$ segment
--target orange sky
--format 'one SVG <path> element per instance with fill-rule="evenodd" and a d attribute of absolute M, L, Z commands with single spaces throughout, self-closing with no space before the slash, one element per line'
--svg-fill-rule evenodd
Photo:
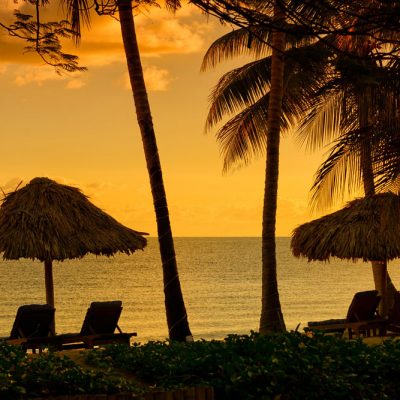
<path fill-rule="evenodd" d="M 128 87 L 127 75 L 118 22 L 111 18 L 94 16 L 90 32 L 84 31 L 81 46 L 76 50 L 69 44 L 69 50 L 80 56 L 82 64 L 89 68 L 87 73 L 59 76 L 50 67 L 44 66 L 36 56 L 23 54 L 23 44 L 0 31 L 0 85 L 2 92 L 0 99 L 2 152 L 1 156 L 0 185 L 5 192 L 14 189 L 21 180 L 27 182 L 35 176 L 46 176 L 55 180 L 80 187 L 94 203 L 130 227 L 156 235 L 155 220 L 140 136 L 133 107 L 132 95 Z M 246 167 L 223 176 L 218 146 L 212 134 L 204 135 L 203 130 L 207 109 L 209 91 L 223 72 L 233 65 L 225 65 L 215 71 L 203 73 L 199 71 L 203 54 L 212 41 L 229 28 L 203 16 L 192 6 L 186 6 L 174 17 L 159 9 L 153 9 L 135 19 L 160 153 L 170 210 L 174 236 L 260 236 L 265 163 L 263 158 Z M 321 160 L 321 154 L 311 155 L 300 150 L 291 137 L 285 137 L 282 142 L 278 208 L 277 235 L 288 236 L 297 225 L 315 217 L 308 212 L 308 193 L 314 172 Z M 15 7 L 12 0 L 0 0 L 2 21 L 7 10 Z"/>

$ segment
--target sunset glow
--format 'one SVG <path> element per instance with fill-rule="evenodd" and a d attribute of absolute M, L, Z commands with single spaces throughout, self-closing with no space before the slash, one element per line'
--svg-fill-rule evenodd
<path fill-rule="evenodd" d="M 67 50 L 80 56 L 81 64 L 88 66 L 88 72 L 60 76 L 33 54 L 24 54 L 24 43 L 1 32 L 0 37 L 1 64 L 0 69 L 2 124 L 2 166 L 0 170 L 0 187 L 6 192 L 15 189 L 21 180 L 27 184 L 34 176 L 45 176 L 82 189 L 94 203 L 130 227 L 157 235 L 150 189 L 139 132 L 135 116 L 131 91 L 127 84 L 127 72 L 118 22 L 111 18 L 93 16 L 91 30 L 83 32 L 80 48 L 67 44 Z M 223 176 L 218 146 L 212 134 L 203 134 L 209 93 L 222 73 L 236 64 L 228 62 L 213 72 L 200 72 L 201 59 L 211 42 L 231 28 L 203 15 L 193 6 L 186 6 L 174 16 L 161 9 L 151 9 L 135 18 L 164 176 L 174 236 L 260 236 L 265 167 L 265 159 L 256 160 L 249 166 Z M 277 236 L 288 236 L 297 225 L 313 218 L 308 208 L 308 194 L 314 173 L 322 158 L 322 154 L 306 154 L 290 136 L 282 140 L 277 229 Z M 1 0 L 3 15 L 15 6 L 12 1 Z"/>

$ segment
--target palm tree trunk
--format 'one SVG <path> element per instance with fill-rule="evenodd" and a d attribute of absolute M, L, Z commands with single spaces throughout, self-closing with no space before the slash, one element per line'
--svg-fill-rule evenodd
<path fill-rule="evenodd" d="M 286 330 L 280 303 L 277 279 L 276 244 L 275 239 L 279 162 L 280 124 L 282 112 L 285 37 L 285 33 L 274 29 L 272 39 L 271 85 L 269 99 L 267 125 L 268 129 L 265 186 L 263 213 L 262 244 L 262 306 L 260 322 L 260 333 L 265 334 L 284 331 Z M 284 21 L 284 14 L 278 5 L 278 1 L 275 1 L 274 10 L 274 18 L 276 22 Z"/>
<path fill-rule="evenodd" d="M 180 341 L 190 340 L 191 335 L 179 279 L 169 215 L 160 162 L 149 103 L 143 75 L 132 11 L 132 0 L 118 0 L 118 8 L 122 35 L 136 111 L 138 121 L 142 138 L 156 216 L 160 251 L 162 262 L 166 313 L 170 339 Z"/>
<path fill-rule="evenodd" d="M 379 312 L 381 316 L 387 316 L 389 311 L 393 307 L 395 297 L 396 289 L 387 271 L 387 263 L 375 262 L 371 262 L 375 288 L 381 296 L 381 301 L 379 307 Z M 372 165 L 371 146 L 368 136 L 368 132 L 366 132 L 364 141 L 361 150 L 361 166 L 364 190 L 365 197 L 373 196 L 375 193 L 375 186 L 373 169 Z M 369 114 L 368 99 L 369 90 L 367 89 L 361 90 L 359 105 L 359 123 L 361 131 L 368 129 L 369 124 L 368 119 Z"/>
<path fill-rule="evenodd" d="M 371 263 L 375 287 L 381 296 L 381 301 L 379 307 L 380 316 L 386 316 L 391 302 L 390 298 L 392 298 L 394 303 L 394 294 L 395 288 L 387 272 L 387 264 L 385 263 L 376 262 L 372 261 Z M 375 194 L 375 187 L 371 155 L 371 146 L 367 139 L 361 148 L 361 165 L 363 180 L 364 191 L 366 198 Z"/>

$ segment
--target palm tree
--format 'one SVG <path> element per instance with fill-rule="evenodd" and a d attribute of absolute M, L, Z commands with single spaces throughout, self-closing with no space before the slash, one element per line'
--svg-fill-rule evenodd
<path fill-rule="evenodd" d="M 339 138 L 330 155 L 319 170 L 313 188 L 314 200 L 318 201 L 326 188 L 332 193 L 332 189 L 342 193 L 345 182 L 356 185 L 361 183 L 366 197 L 374 195 L 376 190 L 376 177 L 380 177 L 382 182 L 392 182 L 397 180 L 400 170 L 393 171 L 393 166 L 399 165 L 400 158 L 398 152 L 393 152 L 393 145 L 396 141 L 399 124 L 398 105 L 400 98 L 397 59 L 383 60 L 382 51 L 397 51 L 390 45 L 381 51 L 381 43 L 388 39 L 389 45 L 397 34 L 383 29 L 374 29 L 371 33 L 371 37 L 365 37 L 362 31 L 359 36 L 357 30 L 362 28 L 355 28 L 351 36 L 336 36 L 337 48 L 345 53 L 337 53 L 331 62 L 336 73 L 318 91 L 318 95 L 312 98 L 308 107 L 309 112 L 303 124 L 303 132 L 308 131 L 307 136 L 316 137 L 309 129 L 317 119 L 319 142 L 322 143 L 327 131 L 332 130 Z M 380 303 L 380 313 L 385 316 L 394 302 L 396 290 L 387 272 L 387 264 L 372 262 L 373 275 L 376 289 L 381 293 L 387 293 Z M 352 24 L 360 22 L 362 17 L 353 15 L 345 18 L 339 22 L 345 23 L 350 20 Z M 320 104 L 331 105 L 336 102 L 336 108 L 333 112 Z M 346 167 L 352 168 L 352 174 L 347 174 Z M 367 12 L 366 7 L 360 9 L 360 13 Z M 335 96 L 340 98 L 340 103 L 334 100 Z M 368 2 L 368 6 L 374 2 Z M 386 153 L 387 148 L 391 152 Z"/>
<path fill-rule="evenodd" d="M 206 126 L 208 130 L 221 120 L 223 116 L 229 113 L 238 113 L 217 132 L 217 139 L 221 144 L 224 157 L 224 170 L 228 169 L 231 165 L 240 161 L 248 163 L 253 156 L 263 152 L 268 133 L 264 126 L 267 116 L 263 110 L 269 99 L 269 92 L 264 88 L 269 86 L 267 69 L 270 72 L 270 58 L 266 57 L 232 71 L 223 76 L 212 93 L 212 102 Z M 286 50 L 286 60 L 285 79 L 286 95 L 283 99 L 283 115 L 281 126 L 286 129 L 293 124 L 296 118 L 301 118 L 306 109 L 310 110 L 309 119 L 315 120 L 315 129 L 307 132 L 313 145 L 324 143 L 325 138 L 331 140 L 337 130 L 337 111 L 341 109 L 342 100 L 334 97 L 326 98 L 319 97 L 323 87 L 329 94 L 335 87 L 343 89 L 343 82 L 338 82 L 333 65 L 338 54 L 333 51 L 335 46 L 325 46 L 326 42 L 333 39 L 325 38 L 324 43 L 318 42 L 306 46 L 297 38 L 298 44 L 287 34 L 288 40 L 294 46 L 299 45 L 304 47 Z M 242 29 L 229 34 L 215 42 L 206 54 L 203 67 L 213 66 L 226 57 L 247 52 L 248 34 Z M 382 148 L 389 149 L 392 155 L 390 163 L 384 157 L 379 164 L 383 168 L 380 172 L 383 184 L 390 171 L 393 180 L 398 174 L 399 156 L 398 158 L 399 141 L 391 141 L 389 146 L 383 135 L 376 145 L 375 159 L 382 154 Z M 361 88 L 373 82 L 385 72 L 386 84 L 396 76 L 388 77 L 389 65 L 377 71 L 365 71 L 365 81 L 361 81 L 362 71 L 351 58 L 347 58 L 347 65 L 342 67 L 343 71 L 349 70 L 357 72 L 348 80 L 352 83 L 360 81 L 359 99 L 368 100 L 367 91 L 360 92 Z M 382 103 L 370 104 L 370 108 L 360 113 L 354 112 L 359 108 L 350 106 L 345 108 L 344 113 L 349 121 L 351 116 L 372 115 L 371 110 L 380 106 L 381 110 L 392 110 L 387 119 L 379 118 L 381 127 L 393 126 L 393 110 L 396 103 L 394 96 L 385 98 L 391 102 L 390 108 Z M 364 181 L 370 193 L 374 186 L 372 170 L 368 147 L 364 135 L 363 146 L 363 171 Z M 260 41 L 254 40 L 250 49 L 257 56 L 264 55 L 269 36 L 261 27 L 256 27 L 256 36 Z M 374 275 L 377 288 L 382 288 L 382 265 L 374 265 Z M 361 169 L 353 168 L 351 173 L 356 177 Z M 319 109 L 324 109 L 324 114 L 317 113 Z"/>
<path fill-rule="evenodd" d="M 206 124 L 207 130 L 219 122 L 226 114 L 237 114 L 216 133 L 217 139 L 221 144 L 224 157 L 224 171 L 233 164 L 239 162 L 248 163 L 252 156 L 266 151 L 267 155 L 263 217 L 262 246 L 262 309 L 260 321 L 260 330 L 262 334 L 286 330 L 280 304 L 277 280 L 275 245 L 275 234 L 278 174 L 279 170 L 279 144 L 281 131 L 289 128 L 299 116 L 304 90 L 312 90 L 314 82 L 311 78 L 310 71 L 323 50 L 320 46 L 309 43 L 308 39 L 293 35 L 287 35 L 277 30 L 272 32 L 253 26 L 254 37 L 249 47 L 249 32 L 243 29 L 236 30 L 217 40 L 210 48 L 203 61 L 203 69 L 214 65 L 223 59 L 244 53 L 254 54 L 258 59 L 225 74 L 219 81 L 212 93 L 212 101 Z M 275 23 L 284 23 L 284 15 L 276 3 L 274 11 Z M 310 44 L 306 49 L 296 49 L 303 44 Z"/>
<path fill-rule="evenodd" d="M 328 143 L 332 145 L 330 153 L 318 170 L 312 190 L 312 206 L 321 208 L 330 206 L 337 200 L 342 200 L 344 194 L 362 187 L 367 196 L 375 194 L 376 189 L 385 190 L 397 180 L 399 169 L 395 166 L 399 164 L 398 139 L 399 118 L 397 110 L 400 94 L 400 82 L 397 71 L 392 71 L 391 65 L 366 67 L 361 64 L 354 67 L 354 61 L 344 62 L 342 59 L 340 69 L 336 65 L 335 72 L 319 88 L 313 99 L 307 105 L 307 113 L 302 122 L 298 132 L 300 139 L 311 150 L 321 147 Z M 348 167 L 360 173 L 348 175 Z"/>
<path fill-rule="evenodd" d="M 286 330 L 281 308 L 278 289 L 277 277 L 276 244 L 275 236 L 279 167 L 279 149 L 281 129 L 282 102 L 284 91 L 284 54 L 286 45 L 285 40 L 285 35 L 284 31 L 272 30 L 271 82 L 268 106 L 267 128 L 268 132 L 267 136 L 265 184 L 263 210 L 262 235 L 262 305 L 260 321 L 260 333 L 264 334 Z M 278 23 L 284 23 L 285 16 L 280 7 L 278 1 L 275 1 L 273 18 Z"/>
<path fill-rule="evenodd" d="M 133 0 L 117 0 L 103 3 L 94 1 L 96 9 L 99 14 L 113 14 L 118 10 L 122 36 L 137 117 L 142 139 L 150 182 L 157 223 L 159 245 L 162 263 L 166 313 L 170 340 L 183 341 L 192 339 L 179 278 L 166 196 L 163 180 L 161 166 L 147 93 L 144 80 L 133 15 Z M 72 20 L 73 27 L 79 32 L 79 26 L 82 15 L 84 21 L 88 21 L 88 15 L 89 6 L 86 0 L 64 0 L 67 6 L 69 16 Z M 179 0 L 166 0 L 166 6 L 176 10 L 180 5 Z M 154 4 L 154 0 L 143 0 L 136 3 L 143 3 Z"/>
<path fill-rule="evenodd" d="M 362 187 L 366 197 L 376 194 L 376 176 L 385 176 L 387 168 L 400 160 L 399 153 L 393 153 L 387 160 L 384 155 L 389 143 L 393 143 L 393 134 L 398 136 L 399 117 L 397 111 L 400 94 L 399 90 L 400 80 L 390 64 L 382 66 L 372 62 L 358 61 L 338 54 L 331 62 L 334 70 L 308 104 L 308 113 L 302 123 L 300 134 L 310 147 L 320 146 L 337 138 L 328 157 L 318 170 L 312 190 L 314 206 L 329 205 L 344 193 Z M 382 299 L 380 311 L 385 316 L 393 301 L 396 290 L 387 272 L 386 264 L 372 262 L 372 267 L 375 285 L 377 291 L 387 293 L 387 297 Z M 394 180 L 400 175 L 398 169 L 396 174 L 390 178 Z"/>

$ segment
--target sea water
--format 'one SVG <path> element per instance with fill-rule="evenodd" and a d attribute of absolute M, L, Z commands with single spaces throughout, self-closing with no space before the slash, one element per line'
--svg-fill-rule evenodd
<path fill-rule="evenodd" d="M 179 273 L 190 326 L 195 339 L 220 339 L 231 333 L 245 334 L 258 329 L 261 307 L 261 238 L 175 238 L 175 244 Z M 162 340 L 168 336 L 165 314 L 161 262 L 156 238 L 149 238 L 148 247 L 129 256 L 121 254 L 110 258 L 89 255 L 81 259 L 53 263 L 57 333 L 79 332 L 87 308 L 92 301 L 123 300 L 123 310 L 119 324 L 124 332 L 138 332 L 137 341 Z M 311 262 L 293 257 L 290 250 L 290 238 L 277 238 L 277 268 L 280 299 L 287 329 L 304 328 L 306 321 L 345 317 L 348 306 L 355 292 L 374 288 L 370 264 L 334 260 L 328 263 Z M 22 259 L 17 261 L 0 261 L 0 337 L 9 334 L 18 306 L 25 304 L 41 304 L 45 303 L 44 268 L 41 262 Z M 393 282 L 400 290 L 400 269 L 397 260 L 388 265 Z"/>

